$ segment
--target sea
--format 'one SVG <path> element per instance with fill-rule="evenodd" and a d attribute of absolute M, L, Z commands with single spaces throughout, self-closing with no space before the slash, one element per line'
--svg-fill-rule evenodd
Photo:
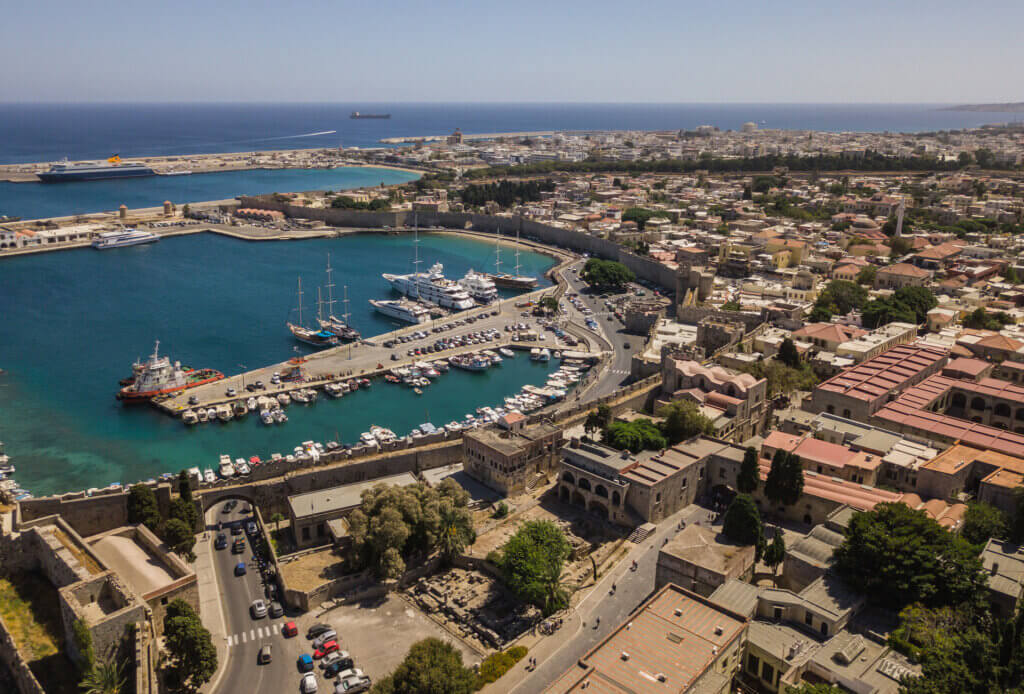
<path fill-rule="evenodd" d="M 211 234 L 167 238 L 156 244 L 104 252 L 87 249 L 0 259 L 0 438 L 17 466 L 17 482 L 37 495 L 136 481 L 189 467 L 214 468 L 220 453 L 234 457 L 287 452 L 304 440 L 353 442 L 374 423 L 405 433 L 426 421 L 441 425 L 485 405 L 495 405 L 527 383 L 541 384 L 554 364 L 539 365 L 521 356 L 482 373 L 450 372 L 418 396 L 409 390 L 380 382 L 368 391 L 290 409 L 288 424 L 264 428 L 256 418 L 188 428 L 148 407 L 125 408 L 113 398 L 119 380 L 161 340 L 161 352 L 194 367 L 210 367 L 232 373 L 289 358 L 296 346 L 283 324 L 293 314 L 297 279 L 308 289 L 320 285 L 329 252 L 339 288 L 347 284 L 356 327 L 369 336 L 397 327 L 370 310 L 367 300 L 390 294 L 380 273 L 411 271 L 412 250 L 408 237 L 368 235 L 306 241 L 249 243 Z M 835 131 L 914 132 L 966 128 L 1015 119 L 1011 114 L 949 111 L 935 104 L 349 104 L 0 104 L 0 163 L 12 163 L 123 157 L 325 147 L 379 147 L 381 138 L 446 134 L 458 128 L 467 133 L 567 130 L 687 130 L 705 124 L 733 130 L 750 120 L 765 128 Z M 279 191 L 350 188 L 408 181 L 416 175 L 387 169 L 245 171 L 59 185 L 0 183 L 0 214 L 34 218 L 159 205 L 166 199 L 181 203 Z M 420 250 L 423 260 L 442 262 L 450 278 L 493 264 L 493 246 L 478 240 L 424 234 Z M 521 271 L 540 277 L 552 262 L 546 256 L 524 252 Z M 353 111 L 391 113 L 390 119 L 352 120 Z"/>
<path fill-rule="evenodd" d="M 354 442 L 375 423 L 403 435 L 426 421 L 440 426 L 487 405 L 497 406 L 526 384 L 543 385 L 556 363 L 539 364 L 522 354 L 484 372 L 449 371 L 417 395 L 409 388 L 377 380 L 372 387 L 334 400 L 322 394 L 315 405 L 290 405 L 286 424 L 265 427 L 254 414 L 239 421 L 207 423 L 189 427 L 149 406 L 125 406 L 114 398 L 120 379 L 130 375 L 133 361 L 146 358 L 160 339 L 160 352 L 195 368 L 211 367 L 229 374 L 281 361 L 313 349 L 294 341 L 284 322 L 297 319 L 297 279 L 302 278 L 307 322 L 315 305 L 316 287 L 323 285 L 329 253 L 338 297 L 347 285 L 353 325 L 368 337 L 402 326 L 373 311 L 367 300 L 393 296 L 381 272 L 411 272 L 414 246 L 408 235 L 362 234 L 330 239 L 252 243 L 209 233 L 166 238 L 155 244 L 99 252 L 89 248 L 0 259 L 0 295 L 3 307 L 0 334 L 0 437 L 17 468 L 15 478 L 21 486 L 38 495 L 144 480 L 188 467 L 215 468 L 220 454 L 242 457 L 287 454 L 304 440 Z M 449 278 L 494 266 L 495 246 L 484 241 L 444 234 L 420 234 L 419 253 L 424 262 L 441 262 Z M 522 273 L 542 277 L 554 262 L 548 256 L 524 251 L 520 256 Z M 503 268 L 512 261 L 507 250 L 502 254 Z"/>

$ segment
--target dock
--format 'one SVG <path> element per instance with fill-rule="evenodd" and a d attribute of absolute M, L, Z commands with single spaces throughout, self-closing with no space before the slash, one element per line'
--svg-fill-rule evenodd
<path fill-rule="evenodd" d="M 260 395 L 272 396 L 306 388 L 321 388 L 329 383 L 359 378 L 373 379 L 391 370 L 420 361 L 430 361 L 485 349 L 496 350 L 504 345 L 518 350 L 545 346 L 556 349 L 552 340 L 523 343 L 514 341 L 514 333 L 505 331 L 505 325 L 524 321 L 522 303 L 530 301 L 536 302 L 544 296 L 557 294 L 558 287 L 552 285 L 486 306 L 470 309 L 417 325 L 411 325 L 366 339 L 319 351 L 301 358 L 294 358 L 228 377 L 220 381 L 184 391 L 153 404 L 171 416 L 180 417 L 184 410 L 215 407 Z M 492 329 L 499 331 L 500 337 L 494 341 L 410 357 L 407 353 L 409 349 L 430 345 L 441 336 L 453 337 Z M 428 337 L 387 348 L 382 343 L 421 330 L 428 332 Z M 431 333 L 433 327 L 468 317 L 476 318 L 475 322 L 441 333 Z M 245 387 L 258 381 L 264 384 L 264 390 L 248 392 Z M 301 380 L 291 381 L 284 377 L 299 368 L 302 375 Z M 281 383 L 272 385 L 271 381 L 275 372 L 281 375 Z M 228 388 L 233 388 L 237 395 L 227 396 Z M 392 353 L 398 354 L 400 359 L 392 360 Z M 194 404 L 188 403 L 193 396 L 198 401 Z"/>

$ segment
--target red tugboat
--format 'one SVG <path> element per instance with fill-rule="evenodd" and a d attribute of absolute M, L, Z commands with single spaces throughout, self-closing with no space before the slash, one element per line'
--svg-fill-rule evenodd
<path fill-rule="evenodd" d="M 181 367 L 180 362 L 171 363 L 169 356 L 158 357 L 159 341 L 157 341 L 154 351 L 146 363 L 137 362 L 133 364 L 133 377 L 121 382 L 123 386 L 117 394 L 118 399 L 129 403 L 147 401 L 157 396 L 175 393 L 191 388 L 221 380 L 225 377 L 221 372 L 211 369 L 194 370 L 187 367 Z"/>

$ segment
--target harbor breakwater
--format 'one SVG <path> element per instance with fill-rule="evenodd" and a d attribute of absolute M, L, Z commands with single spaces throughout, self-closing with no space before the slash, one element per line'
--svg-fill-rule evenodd
<path fill-rule="evenodd" d="M 503 236 L 510 237 L 517 233 L 528 241 L 534 239 L 542 243 L 558 246 L 623 263 L 640 278 L 674 291 L 676 283 L 676 271 L 653 259 L 636 255 L 613 241 L 572 230 L 556 227 L 520 217 L 513 218 L 471 213 L 417 211 L 375 212 L 304 207 L 275 201 L 269 196 L 241 196 L 240 207 L 282 211 L 287 217 L 313 219 L 332 226 L 366 229 L 392 230 L 412 227 L 415 222 L 422 228 L 438 227 L 454 230 L 467 230 L 495 234 L 500 231 Z"/>

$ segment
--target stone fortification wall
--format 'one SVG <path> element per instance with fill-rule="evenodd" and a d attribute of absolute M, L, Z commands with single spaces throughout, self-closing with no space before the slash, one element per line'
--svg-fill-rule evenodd
<path fill-rule="evenodd" d="M 82 536 L 89 536 L 111 530 L 128 524 L 127 502 L 128 494 L 126 490 L 95 493 L 88 497 L 85 492 L 78 492 L 26 500 L 19 503 L 20 520 L 24 523 L 45 517 L 58 514 Z M 168 514 L 171 498 L 171 488 L 169 484 L 160 484 L 153 489 L 162 514 Z"/>
<path fill-rule="evenodd" d="M 0 658 L 11 673 L 20 694 L 46 694 L 30 669 L 28 664 L 19 650 L 5 622 L 0 617 Z"/>
<path fill-rule="evenodd" d="M 412 225 L 415 218 L 421 228 L 438 227 L 494 233 L 500 229 L 503 235 L 510 236 L 518 231 L 523 237 L 536 239 L 547 244 L 560 246 L 599 257 L 622 262 L 639 277 L 672 291 L 676 289 L 676 271 L 653 259 L 636 255 L 612 241 L 575 230 L 557 227 L 518 217 L 501 217 L 483 214 L 427 212 L 368 212 L 352 210 L 311 208 L 277 202 L 267 196 L 241 198 L 241 207 L 280 210 L 290 217 L 314 219 L 333 226 L 371 229 L 400 228 Z"/>
<path fill-rule="evenodd" d="M 760 314 L 755 314 L 736 311 L 726 311 L 710 308 L 691 306 L 678 306 L 677 311 L 677 320 L 682 323 L 697 324 L 706 317 L 717 321 L 743 323 L 747 332 L 749 332 L 764 322 Z"/>

